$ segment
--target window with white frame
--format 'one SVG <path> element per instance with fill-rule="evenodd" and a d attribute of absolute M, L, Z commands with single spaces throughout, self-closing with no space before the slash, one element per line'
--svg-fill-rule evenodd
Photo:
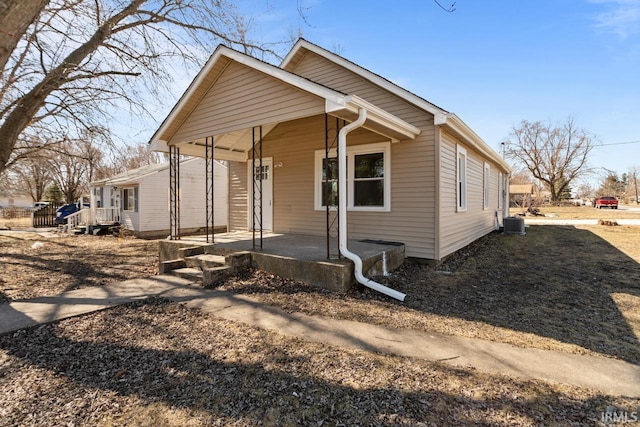
<path fill-rule="evenodd" d="M 390 143 L 380 143 L 347 147 L 347 209 L 357 211 L 390 211 Z M 315 210 L 321 210 L 327 206 L 338 207 L 338 161 L 335 150 L 330 151 L 328 159 L 324 150 L 317 150 L 315 154 Z"/>
<path fill-rule="evenodd" d="M 467 151 L 462 147 L 458 145 L 457 148 L 457 188 L 456 192 L 457 202 L 457 211 L 466 211 L 467 207 Z"/>
<path fill-rule="evenodd" d="M 485 210 L 489 208 L 490 200 L 490 167 L 489 163 L 485 162 L 484 163 L 483 188 L 484 202 L 483 207 Z"/>
<path fill-rule="evenodd" d="M 137 192 L 135 186 L 130 188 L 126 188 L 122 189 L 122 211 L 137 211 L 137 205 L 136 194 Z"/>
<path fill-rule="evenodd" d="M 503 209 L 504 189 L 504 185 L 503 176 L 502 172 L 499 172 L 498 179 L 498 209 Z"/>

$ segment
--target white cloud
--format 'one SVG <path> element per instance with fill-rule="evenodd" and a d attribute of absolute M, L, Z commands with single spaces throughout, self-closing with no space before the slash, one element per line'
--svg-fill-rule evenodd
<path fill-rule="evenodd" d="M 596 28 L 611 32 L 623 39 L 640 32 L 640 0 L 589 0 L 590 3 L 605 5 L 605 9 L 595 17 L 596 22 Z"/>

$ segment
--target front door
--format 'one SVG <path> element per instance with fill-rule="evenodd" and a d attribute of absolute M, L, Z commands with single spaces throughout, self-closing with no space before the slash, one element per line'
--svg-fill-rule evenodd
<path fill-rule="evenodd" d="M 254 193 L 255 197 L 256 216 L 255 223 L 255 229 L 260 229 L 259 215 L 260 199 L 260 180 L 262 183 L 262 230 L 272 230 L 273 212 L 273 177 L 272 158 L 263 158 L 261 171 L 257 161 L 254 172 L 256 189 Z M 251 200 L 252 192 L 252 175 L 253 163 L 250 159 L 248 162 L 248 181 L 247 185 L 248 191 L 248 229 L 252 231 L 253 225 L 253 221 L 252 217 L 253 213 Z"/>

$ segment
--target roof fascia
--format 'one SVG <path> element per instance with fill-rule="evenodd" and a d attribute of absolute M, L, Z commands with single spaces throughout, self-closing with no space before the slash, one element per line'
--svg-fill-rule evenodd
<path fill-rule="evenodd" d="M 140 179 L 145 178 L 149 176 L 163 171 L 169 168 L 169 162 L 164 162 L 162 163 L 157 163 L 158 167 L 153 169 L 153 170 L 142 173 L 135 173 L 136 169 L 132 170 L 133 173 L 129 173 L 125 172 L 116 176 L 97 181 L 91 182 L 89 186 L 107 185 L 127 183 L 137 184 Z M 190 159 L 184 159 L 180 161 L 181 165 L 184 165 L 196 160 L 196 158 L 192 158 Z"/>
<path fill-rule="evenodd" d="M 456 115 L 452 113 L 435 116 L 434 125 L 445 127 L 461 138 L 464 142 L 470 145 L 484 156 L 499 165 L 505 172 L 509 173 L 511 172 L 511 168 L 501 156 L 487 144 L 465 123 Z"/>
<path fill-rule="evenodd" d="M 351 95 L 346 99 L 347 103 L 347 107 L 351 106 L 355 107 L 355 112 L 357 113 L 359 109 L 363 108 L 367 110 L 367 118 L 389 129 L 394 132 L 402 134 L 408 139 L 414 139 L 421 133 L 421 129 L 374 105 L 355 95 Z"/>

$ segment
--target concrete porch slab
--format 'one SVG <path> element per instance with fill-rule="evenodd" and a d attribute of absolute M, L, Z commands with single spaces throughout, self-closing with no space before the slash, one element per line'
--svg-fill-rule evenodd
<path fill-rule="evenodd" d="M 193 246 L 206 246 L 205 252 L 225 255 L 232 252 L 247 251 L 251 253 L 253 266 L 282 277 L 294 279 L 340 292 L 346 291 L 355 283 L 352 262 L 343 258 L 339 259 L 335 256 L 327 260 L 326 237 L 294 234 L 263 233 L 263 248 L 253 247 L 252 232 L 233 232 L 214 235 L 215 243 L 206 243 L 206 236 L 191 236 L 175 241 L 165 241 L 160 244 L 160 262 L 178 258 L 178 249 Z M 369 277 L 383 274 L 400 266 L 404 260 L 404 244 L 392 242 L 348 240 L 348 248 L 362 258 L 365 276 Z M 331 240 L 331 250 L 337 252 L 338 243 L 336 238 Z"/>

